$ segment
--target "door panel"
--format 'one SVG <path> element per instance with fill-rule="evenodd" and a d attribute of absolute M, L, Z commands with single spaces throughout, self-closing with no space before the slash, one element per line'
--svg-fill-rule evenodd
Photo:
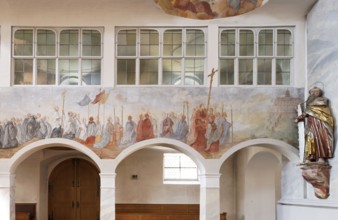
<path fill-rule="evenodd" d="M 98 170 L 93 165 L 86 161 L 81 159 L 71 159 L 63 162 L 54 169 L 49 180 L 49 213 L 48 215 L 50 220 L 95 220 L 99 219 L 99 211 L 100 207 L 99 202 L 99 185 L 100 187 Z"/>

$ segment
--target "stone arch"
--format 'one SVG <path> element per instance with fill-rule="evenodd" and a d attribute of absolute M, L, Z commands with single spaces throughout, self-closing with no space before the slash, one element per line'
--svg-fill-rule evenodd
<path fill-rule="evenodd" d="M 299 161 L 299 153 L 298 149 L 297 149 L 291 145 L 279 140 L 267 138 L 258 138 L 260 139 L 255 139 L 244 141 L 236 145 L 232 146 L 229 150 L 225 152 L 219 160 L 219 169 L 225 161 L 232 155 L 238 151 L 245 148 L 249 147 L 256 146 L 264 147 L 269 149 L 273 149 L 277 151 L 287 158 L 290 162 L 295 162 Z"/>
<path fill-rule="evenodd" d="M 156 139 L 151 139 L 139 142 L 126 148 L 118 155 L 114 161 L 115 163 L 114 170 L 116 170 L 117 166 L 126 158 L 133 153 L 139 150 L 150 147 L 157 146 L 161 146 L 171 148 L 179 151 L 185 154 L 191 158 L 197 165 L 201 173 L 205 173 L 206 169 L 205 170 L 206 164 L 206 159 L 198 152 L 190 146 L 180 141 L 174 140 L 175 139 L 161 138 L 154 138 Z"/>
<path fill-rule="evenodd" d="M 19 164 L 28 157 L 34 153 L 41 150 L 51 147 L 64 147 L 73 149 L 78 151 L 89 157 L 93 162 L 96 167 L 100 170 L 102 170 L 101 159 L 91 150 L 87 147 L 78 142 L 72 140 L 61 138 L 52 138 L 50 139 L 45 139 L 34 142 L 24 147 L 18 151 L 10 158 L 9 169 L 11 173 L 15 172 L 16 169 Z"/>

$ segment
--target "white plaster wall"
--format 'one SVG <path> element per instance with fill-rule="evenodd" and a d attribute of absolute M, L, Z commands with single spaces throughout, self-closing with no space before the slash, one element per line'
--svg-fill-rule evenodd
<path fill-rule="evenodd" d="M 29 158 L 20 164 L 16 171 L 16 177 L 15 182 L 16 188 L 15 193 L 16 203 L 38 203 L 39 201 L 40 189 L 40 158 L 36 157 L 29 157 Z"/>
<path fill-rule="evenodd" d="M 181 185 L 163 184 L 163 151 L 151 149 L 144 149 L 134 153 L 121 162 L 116 171 L 116 203 L 130 203 L 153 204 L 199 204 L 199 197 L 200 185 Z M 131 175 L 137 175 L 138 179 L 132 179 Z"/>
<path fill-rule="evenodd" d="M 220 201 L 221 213 L 226 211 L 227 215 L 227 219 L 229 220 L 236 219 L 236 202 L 237 198 L 236 189 L 237 185 L 235 175 L 235 169 L 234 165 L 236 160 L 234 156 L 228 158 L 223 164 L 220 171 L 221 175 L 220 182 Z"/>
<path fill-rule="evenodd" d="M 244 205 L 246 211 L 245 220 L 271 220 L 275 219 L 276 215 L 276 203 L 279 199 L 280 193 L 280 164 L 276 157 L 269 153 L 265 152 L 264 153 L 260 152 L 251 159 L 248 164 L 246 171 L 246 177 L 248 180 L 245 186 L 245 201 Z"/>
<path fill-rule="evenodd" d="M 236 174 L 236 190 L 237 194 L 236 209 L 236 217 L 229 219 L 244 220 L 253 220 L 257 219 L 264 220 L 269 220 L 276 219 L 276 202 L 280 199 L 281 193 L 281 156 L 278 152 L 260 147 L 251 147 L 242 150 L 237 153 L 235 166 Z"/>
<path fill-rule="evenodd" d="M 246 181 L 248 181 L 245 176 L 245 169 L 248 159 L 248 149 L 244 149 L 236 153 L 236 158 L 235 165 L 234 170 L 235 168 L 236 188 L 237 199 L 236 202 L 236 215 L 234 219 L 237 220 L 244 220 L 246 215 L 245 211 L 245 206 L 244 206 L 246 198 L 245 195 L 245 187 Z"/>
<path fill-rule="evenodd" d="M 337 218 L 338 214 L 338 212 L 337 207 L 331 206 L 330 208 L 330 205 L 324 206 L 319 206 L 315 204 L 301 203 L 293 204 L 279 204 L 277 208 L 278 215 L 278 219 L 281 220 L 304 220 L 302 219 L 311 220 L 315 220 L 322 219 L 333 220 Z"/>

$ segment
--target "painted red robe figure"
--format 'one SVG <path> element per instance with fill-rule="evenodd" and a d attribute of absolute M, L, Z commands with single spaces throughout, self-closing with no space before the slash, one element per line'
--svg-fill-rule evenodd
<path fill-rule="evenodd" d="M 205 136 L 207 128 L 207 110 L 202 104 L 197 110 L 196 108 L 195 117 L 193 118 L 194 122 L 194 130 L 194 134 L 195 138 L 193 143 L 190 145 L 194 148 L 199 151 L 204 151 L 207 145 L 207 140 Z"/>
<path fill-rule="evenodd" d="M 154 138 L 154 133 L 153 126 L 148 113 L 146 113 L 144 117 L 145 117 L 142 123 L 142 140 L 144 140 Z"/>

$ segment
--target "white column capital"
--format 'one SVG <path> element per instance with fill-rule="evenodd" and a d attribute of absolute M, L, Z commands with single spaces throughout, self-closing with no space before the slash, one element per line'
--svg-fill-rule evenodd
<path fill-rule="evenodd" d="M 100 173 L 101 187 L 102 188 L 115 188 L 115 185 L 116 173 Z"/>
<path fill-rule="evenodd" d="M 0 188 L 11 188 L 9 187 L 14 186 L 15 182 L 15 174 L 7 173 L 0 173 Z"/>

